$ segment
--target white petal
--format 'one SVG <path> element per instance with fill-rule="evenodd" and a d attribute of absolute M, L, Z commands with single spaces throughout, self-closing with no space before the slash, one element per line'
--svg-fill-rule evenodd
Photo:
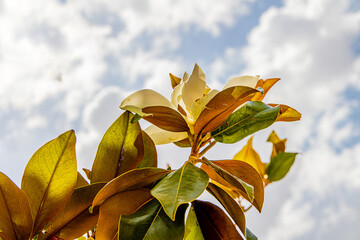
<path fill-rule="evenodd" d="M 140 110 L 145 107 L 156 106 L 164 106 L 169 107 L 175 109 L 174 107 L 170 102 L 170 101 L 160 94 L 155 91 L 148 89 L 143 89 L 132 94 L 123 100 L 120 106 L 120 108 L 124 110 L 129 110 L 142 116 L 145 114 Z"/>
<path fill-rule="evenodd" d="M 206 78 L 204 73 L 201 69 L 196 63 L 193 70 L 193 71 L 191 75 L 188 80 L 184 83 L 184 86 L 182 92 L 182 98 L 185 104 L 187 109 L 190 110 L 191 108 L 192 103 L 196 100 L 202 97 L 204 93 L 206 84 Z"/>
<path fill-rule="evenodd" d="M 187 132 L 170 132 L 157 127 L 154 125 L 152 125 L 145 129 L 145 131 L 152 139 L 156 145 L 166 144 L 182 140 L 187 138 L 188 136 Z"/>
<path fill-rule="evenodd" d="M 173 106 L 177 107 L 180 101 L 181 101 L 182 95 L 181 97 L 183 86 L 184 86 L 184 82 L 182 82 L 174 88 L 171 96 L 171 102 L 173 105 Z"/>
<path fill-rule="evenodd" d="M 223 89 L 226 89 L 235 86 L 245 86 L 253 88 L 255 88 L 260 76 L 258 75 L 256 76 L 240 76 L 231 78 L 225 85 Z"/>

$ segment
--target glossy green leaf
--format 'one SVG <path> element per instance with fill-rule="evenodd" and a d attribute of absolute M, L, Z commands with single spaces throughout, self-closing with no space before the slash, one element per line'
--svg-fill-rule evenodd
<path fill-rule="evenodd" d="M 168 216 L 174 221 L 177 209 L 181 204 L 191 202 L 202 194 L 206 188 L 208 184 L 209 180 L 209 176 L 202 170 L 187 161 L 183 166 L 183 167 L 169 174 L 159 181 L 156 185 L 151 191 L 152 195 L 159 200 Z"/>
<path fill-rule="evenodd" d="M 32 228 L 32 218 L 28 200 L 24 192 L 20 189 L 4 174 L 0 171 L 0 229 L 4 230 L 0 238 L 3 234 L 3 238 L 16 239 L 29 239 Z"/>
<path fill-rule="evenodd" d="M 170 172 L 164 169 L 154 168 L 142 168 L 140 169 L 135 169 L 125 173 L 119 176 L 108 183 L 96 196 L 93 202 L 92 207 L 98 206 L 105 201 L 105 200 L 113 195 L 126 190 L 142 188 L 147 187 L 151 187 L 152 185 L 166 174 Z"/>
<path fill-rule="evenodd" d="M 184 239 L 187 240 L 204 240 L 204 238 L 199 225 L 193 206 L 191 206 L 190 210 L 187 217 L 185 228 L 185 235 Z"/>
<path fill-rule="evenodd" d="M 161 204 L 155 199 L 146 204 L 140 209 L 136 212 L 130 215 L 122 215 L 119 222 L 118 239 L 121 240 L 133 240 L 146 239 L 148 240 L 161 239 L 182 240 L 184 236 L 184 228 L 185 230 L 184 222 L 185 212 L 188 206 L 189 205 L 181 205 L 176 215 L 176 217 L 173 222 L 166 214 L 163 210 Z"/>
<path fill-rule="evenodd" d="M 237 202 L 224 190 L 216 185 L 212 183 L 209 183 L 207 189 L 222 205 L 237 225 L 244 235 L 246 235 L 246 222 L 245 215 L 243 210 Z"/>
<path fill-rule="evenodd" d="M 263 181 L 261 177 L 255 168 L 254 168 L 249 164 L 245 162 L 237 160 L 221 160 L 217 161 L 213 161 L 213 163 L 245 182 L 250 185 L 254 187 L 254 200 L 250 201 L 256 208 L 260 213 L 262 208 L 264 200 L 264 186 Z"/>
<path fill-rule="evenodd" d="M 235 227 L 232 221 L 228 217 L 220 208 L 213 204 L 209 202 L 200 201 L 196 200 L 192 203 L 202 232 L 205 239 L 220 240 L 236 240 L 243 239 Z"/>
<path fill-rule="evenodd" d="M 29 161 L 25 169 L 22 181 L 21 187 L 28 198 L 34 224 L 32 234 L 35 234 L 41 231 L 46 224 L 58 213 L 65 207 L 73 192 L 77 179 L 77 168 L 75 150 L 75 145 L 76 139 L 73 129 L 61 135 L 57 138 L 47 143 L 38 150 L 35 153 Z"/>
<path fill-rule="evenodd" d="M 254 198 L 254 189 L 253 187 L 237 177 L 233 175 L 224 169 L 213 163 L 218 161 L 211 161 L 207 160 L 201 165 L 201 169 L 203 169 L 208 175 L 211 179 L 229 188 L 232 188 L 241 193 L 241 194 L 244 198 L 250 202 L 252 202 Z"/>
<path fill-rule="evenodd" d="M 268 179 L 271 181 L 278 181 L 285 177 L 288 172 L 293 164 L 295 160 L 297 153 L 292 153 L 282 152 L 272 158 L 268 166 L 267 167 L 267 171 Z"/>
<path fill-rule="evenodd" d="M 214 130 L 221 126 L 224 122 L 236 108 L 247 101 L 249 101 L 258 91 L 255 89 L 243 86 L 234 86 L 226 89 L 216 94 L 206 105 L 205 109 L 201 113 L 198 118 L 194 126 L 196 134 L 205 134 Z"/>
<path fill-rule="evenodd" d="M 38 240 L 45 239 L 55 234 L 59 237 L 64 238 L 62 232 L 64 232 L 69 224 L 73 221 L 77 221 L 76 219 L 83 214 L 84 211 L 88 212 L 88 209 L 91 205 L 93 200 L 96 195 L 105 184 L 106 183 L 94 183 L 96 184 L 86 185 L 75 189 L 68 203 L 64 209 L 53 219 L 50 222 L 45 229 L 45 233 L 40 233 Z M 88 221 L 84 218 L 84 223 L 82 223 L 85 227 L 88 222 L 86 229 L 82 229 L 78 228 L 72 230 L 72 236 L 80 236 L 88 231 L 95 225 L 92 221 Z"/>
<path fill-rule="evenodd" d="M 91 183 L 98 182 L 107 182 L 127 171 L 128 171 L 137 167 L 143 158 L 144 154 L 144 149 L 142 136 L 140 126 L 138 122 L 134 123 L 131 123 L 131 119 L 135 116 L 133 114 L 127 111 L 122 114 L 110 127 L 106 132 L 99 145 L 91 172 Z"/>
<path fill-rule="evenodd" d="M 150 201 L 153 197 L 150 193 L 150 189 L 142 188 L 138 189 L 130 190 L 118 193 L 105 200 L 100 206 L 99 220 L 97 226 L 96 237 L 99 239 L 108 240 L 112 240 L 118 231 L 119 220 L 121 215 L 128 215 L 133 213 L 146 203 Z"/>
<path fill-rule="evenodd" d="M 247 227 L 246 230 L 246 240 L 258 240 L 258 239 Z"/>
<path fill-rule="evenodd" d="M 229 116 L 229 118 L 217 129 L 211 133 L 214 138 L 218 141 L 224 143 L 233 143 L 237 142 L 250 135 L 258 131 L 268 127 L 274 123 L 278 115 L 279 110 L 278 106 L 273 108 L 268 105 L 258 101 L 250 101 Z"/>
<path fill-rule="evenodd" d="M 157 151 L 154 143 L 148 134 L 144 131 L 142 131 L 144 146 L 144 155 L 143 159 L 140 163 L 137 168 L 152 167 L 157 167 Z"/>

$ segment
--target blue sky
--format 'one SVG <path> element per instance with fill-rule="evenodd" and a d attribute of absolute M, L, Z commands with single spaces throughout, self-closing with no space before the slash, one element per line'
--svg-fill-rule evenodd
<path fill-rule="evenodd" d="M 124 97 L 141 88 L 151 88 L 169 97 L 171 89 L 168 77 L 169 72 L 181 76 L 184 71 L 190 72 L 195 62 L 201 66 L 211 87 L 219 89 L 232 76 L 246 74 L 283 78 L 266 97 L 265 102 L 285 103 L 298 109 L 303 115 L 302 122 L 277 124 L 255 136 L 254 147 L 265 160 L 270 153 L 271 146 L 264 141 L 273 128 L 284 138 L 288 138 L 288 151 L 302 152 L 289 175 L 281 182 L 272 184 L 267 188 L 263 213 L 249 212 L 247 225 L 262 239 L 270 240 L 331 239 L 360 239 L 360 231 L 357 226 L 360 221 L 360 122 L 360 6 L 357 0 L 274 1 L 238 0 L 178 1 L 172 0 L 150 1 L 102 1 L 98 0 L 56 1 L 35 0 L 28 3 L 17 0 L 0 0 L 0 67 L 2 75 L 0 79 L 0 170 L 19 184 L 27 161 L 41 145 L 70 129 L 75 129 L 77 137 L 77 154 L 79 168 L 90 168 L 99 142 L 104 132 L 122 112 L 118 107 Z M 178 168 L 187 156 L 187 151 L 169 145 L 159 147 L 160 164 L 164 166 L 169 163 Z M 207 154 L 211 159 L 230 158 L 244 145 L 246 141 L 231 145 L 217 145 Z"/>

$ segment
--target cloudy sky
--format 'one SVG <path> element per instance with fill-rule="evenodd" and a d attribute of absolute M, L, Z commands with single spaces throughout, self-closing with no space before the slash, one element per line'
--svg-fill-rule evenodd
<path fill-rule="evenodd" d="M 289 175 L 281 182 L 272 184 L 267 188 L 263 213 L 248 212 L 248 227 L 263 240 L 338 239 L 360 239 L 360 96 L 360 2 L 356 0 L 298 0 L 294 1 L 238 0 L 177 1 L 173 0 L 142 1 L 138 0 L 121 1 L 99 0 L 36 0 L 30 1 L 0 0 L 0 169 L 19 185 L 26 163 L 37 149 L 66 130 L 75 129 L 77 137 L 78 168 L 90 168 L 99 142 L 105 131 L 122 112 L 118 107 L 124 96 L 142 88 L 151 88 L 169 97 L 171 89 L 168 72 L 181 76 L 185 70 L 190 73 L 195 62 L 201 66 L 211 87 L 219 89 L 230 77 L 238 75 L 259 75 L 263 78 L 278 77 L 282 79 L 269 93 L 264 102 L 285 103 L 299 110 L 304 115 L 301 122 L 276 124 L 254 136 L 254 147 L 265 160 L 270 156 L 271 145 L 265 142 L 270 130 L 275 129 L 282 138 L 288 138 L 287 151 L 301 152 Z M 189 153 L 169 145 L 159 147 L 160 166 L 168 164 L 178 168 Z M 213 159 L 230 158 L 244 145 L 245 141 L 232 145 L 217 145 L 206 155 Z"/>

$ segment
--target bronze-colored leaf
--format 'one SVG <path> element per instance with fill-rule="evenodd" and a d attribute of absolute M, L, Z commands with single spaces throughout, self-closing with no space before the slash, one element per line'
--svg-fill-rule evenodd
<path fill-rule="evenodd" d="M 198 118 L 195 124 L 195 134 L 205 134 L 214 130 L 218 128 L 230 115 L 235 109 L 245 102 L 250 100 L 258 91 L 258 90 L 252 88 L 241 86 L 234 86 L 236 87 L 231 87 L 224 90 L 215 95 L 206 105 L 205 109 L 201 113 Z"/>
<path fill-rule="evenodd" d="M 150 187 L 157 181 L 166 174 L 170 172 L 166 170 L 157 168 L 142 168 L 140 169 L 135 169 L 125 173 L 119 176 L 108 183 L 96 196 L 93 202 L 92 207 L 98 206 L 105 201 L 105 200 L 113 195 L 126 190 Z"/>
<path fill-rule="evenodd" d="M 75 189 L 76 188 L 84 186 L 89 185 L 89 184 L 79 172 L 77 174 L 77 181 Z"/>
<path fill-rule="evenodd" d="M 249 185 L 244 181 L 235 176 L 226 170 L 222 168 L 215 164 L 213 163 L 219 161 L 209 161 L 208 159 L 208 161 L 201 165 L 201 169 L 203 169 L 213 181 L 215 181 L 228 188 L 238 192 L 247 200 L 250 202 L 253 202 L 254 196 L 254 191 L 253 187 Z"/>
<path fill-rule="evenodd" d="M 110 127 L 105 134 L 99 145 L 95 159 L 91 171 L 91 183 L 100 182 L 107 182 L 120 175 L 128 171 L 137 167 L 143 158 L 144 154 L 144 148 L 141 129 L 138 122 L 132 123 L 130 122 L 134 115 L 127 111 L 122 114 Z"/>
<path fill-rule="evenodd" d="M 210 182 L 207 188 L 207 189 L 222 205 L 226 210 L 237 225 L 244 235 L 245 237 L 246 233 L 246 222 L 245 215 L 243 210 L 237 202 L 224 190 L 220 187 Z"/>
<path fill-rule="evenodd" d="M 251 202 L 258 210 L 260 213 L 262 208 L 264 200 L 264 186 L 263 181 L 261 177 L 255 168 L 254 168 L 249 164 L 245 162 L 237 160 L 221 160 L 217 161 L 213 161 L 214 164 L 229 172 L 231 174 L 237 177 L 252 186 L 253 186 L 254 190 L 254 200 L 255 201 Z"/>
<path fill-rule="evenodd" d="M 142 118 L 162 129 L 173 132 L 186 132 L 190 129 L 189 128 L 186 122 L 179 112 L 171 108 L 164 106 L 156 106 L 152 107 L 146 107 L 141 110 L 147 115 L 142 116 L 144 117 Z"/>
<path fill-rule="evenodd" d="M 150 193 L 150 189 L 144 188 L 138 189 L 130 190 L 118 193 L 108 198 L 100 205 L 100 209 L 99 218 L 97 226 L 96 237 L 103 240 L 112 240 L 118 231 L 119 220 L 121 215 L 128 215 L 133 213 L 142 206 L 154 198 Z"/>
<path fill-rule="evenodd" d="M 218 240 L 238 240 L 243 238 L 236 229 L 232 221 L 228 217 L 220 208 L 213 204 L 209 202 L 200 201 L 196 200 L 192 203 L 194 208 L 196 215 L 198 221 L 203 235 L 205 239 Z"/>
<path fill-rule="evenodd" d="M 273 147 L 271 157 L 270 159 L 274 157 L 280 153 L 283 152 L 285 152 L 286 142 L 287 139 L 280 139 L 276 133 L 275 131 L 272 131 L 267 140 L 267 141 L 272 143 L 273 145 Z"/>
<path fill-rule="evenodd" d="M 29 239 L 32 228 L 33 223 L 28 200 L 24 192 L 20 189 L 4 174 L 0 171 L 0 229 L 4 231 L 0 236 L 0 238 L 9 239 L 18 239 L 22 240 Z"/>

